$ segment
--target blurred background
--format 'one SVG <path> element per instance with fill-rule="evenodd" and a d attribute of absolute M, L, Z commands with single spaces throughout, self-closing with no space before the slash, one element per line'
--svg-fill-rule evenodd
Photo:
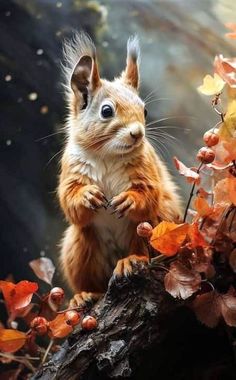
<path fill-rule="evenodd" d="M 72 35 L 73 30 L 85 29 L 96 42 L 102 75 L 110 79 L 119 74 L 125 65 L 126 41 L 130 34 L 137 33 L 141 42 L 142 52 L 141 75 L 141 95 L 144 99 L 149 93 L 148 121 L 160 120 L 155 125 L 156 140 L 155 146 L 180 185 L 184 202 L 190 189 L 178 175 L 173 167 L 172 158 L 175 154 L 188 165 L 193 166 L 195 153 L 202 144 L 202 132 L 214 125 L 217 117 L 212 111 L 209 98 L 200 96 L 196 90 L 206 73 L 212 73 L 212 64 L 215 54 L 222 53 L 226 56 L 234 56 L 236 45 L 232 40 L 226 40 L 224 22 L 236 22 L 236 2 L 232 0 L 103 0 L 0 0 L 0 205 L 1 226 L 0 231 L 0 278 L 4 279 L 10 272 L 18 280 L 35 278 L 27 265 L 30 260 L 43 256 L 52 257 L 56 265 L 59 251 L 59 242 L 66 224 L 59 208 L 56 193 L 60 159 L 64 136 L 61 131 L 66 115 L 66 111 L 61 84 L 61 72 L 60 65 L 63 39 Z M 173 136 L 162 135 L 163 131 Z"/>

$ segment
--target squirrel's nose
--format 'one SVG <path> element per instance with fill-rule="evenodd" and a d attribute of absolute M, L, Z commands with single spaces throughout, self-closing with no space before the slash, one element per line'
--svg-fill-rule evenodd
<path fill-rule="evenodd" d="M 143 134 L 142 133 L 141 131 L 137 131 L 133 132 L 130 131 L 130 135 L 135 141 L 141 138 Z"/>

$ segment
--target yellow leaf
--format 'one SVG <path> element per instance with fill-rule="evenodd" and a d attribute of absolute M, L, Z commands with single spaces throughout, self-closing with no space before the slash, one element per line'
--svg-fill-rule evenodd
<path fill-rule="evenodd" d="M 4 352 L 15 352 L 17 351 L 25 344 L 26 340 L 26 334 L 20 331 L 12 329 L 0 329 L 0 350 Z"/>
<path fill-rule="evenodd" d="M 236 136 L 236 99 L 232 100 L 228 103 L 227 110 L 226 114 L 224 118 L 224 123 L 222 123 L 219 129 L 219 136 L 225 140 L 229 139 L 230 138 L 235 138 Z"/>
<path fill-rule="evenodd" d="M 206 95 L 210 96 L 218 94 L 221 92 L 225 85 L 225 81 L 217 74 L 215 73 L 213 78 L 211 75 L 206 75 L 203 80 L 203 84 L 202 85 L 198 87 L 198 91 L 203 94 Z"/>
<path fill-rule="evenodd" d="M 185 223 L 183 224 L 176 224 L 172 222 L 163 221 L 153 229 L 151 238 L 150 242 L 153 248 L 154 248 L 163 254 L 167 256 L 172 256 L 176 254 L 181 245 L 185 239 L 189 229 L 189 225 Z"/>

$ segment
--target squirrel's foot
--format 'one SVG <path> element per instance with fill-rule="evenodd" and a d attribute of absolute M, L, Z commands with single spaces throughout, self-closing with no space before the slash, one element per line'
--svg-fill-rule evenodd
<path fill-rule="evenodd" d="M 115 277 L 119 277 L 123 275 L 126 276 L 132 274 L 133 270 L 133 265 L 137 264 L 139 262 L 143 264 L 145 263 L 146 264 L 148 263 L 148 259 L 147 256 L 145 256 L 131 255 L 127 257 L 119 260 L 114 270 L 114 275 Z"/>
<path fill-rule="evenodd" d="M 82 291 L 82 292 L 75 294 L 73 298 L 70 300 L 69 305 L 70 308 L 78 308 L 76 307 L 83 309 L 87 307 L 92 305 L 94 303 L 103 295 L 102 293 L 98 293 L 88 292 Z"/>

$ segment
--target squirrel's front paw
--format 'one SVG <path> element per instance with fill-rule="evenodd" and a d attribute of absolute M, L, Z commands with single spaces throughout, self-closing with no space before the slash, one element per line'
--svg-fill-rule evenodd
<path fill-rule="evenodd" d="M 99 208 L 104 207 L 106 208 L 107 202 L 108 202 L 106 198 L 100 189 L 95 185 L 88 185 L 83 188 L 82 198 L 81 199 L 81 204 L 86 208 L 94 210 L 94 211 Z"/>
<path fill-rule="evenodd" d="M 122 192 L 122 193 L 117 196 L 116 196 L 109 202 L 109 206 L 114 210 L 114 213 L 117 213 L 119 219 L 120 218 L 124 216 L 127 216 L 130 212 L 135 210 L 137 202 L 136 202 L 135 198 L 131 192 Z"/>
<path fill-rule="evenodd" d="M 138 263 L 142 266 L 146 265 L 148 263 L 148 259 L 146 256 L 130 255 L 128 257 L 118 260 L 118 261 L 113 273 L 115 277 L 127 276 L 131 274 L 132 274 L 135 265 L 137 265 Z"/>

